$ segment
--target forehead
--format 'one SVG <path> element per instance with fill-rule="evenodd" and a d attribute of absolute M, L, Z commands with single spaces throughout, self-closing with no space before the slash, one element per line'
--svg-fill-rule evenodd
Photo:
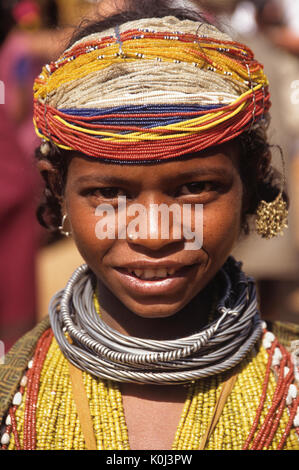
<path fill-rule="evenodd" d="M 88 159 L 75 155 L 70 162 L 68 173 L 68 178 L 77 183 L 85 183 L 92 182 L 93 178 L 104 182 L 110 180 L 132 182 L 153 181 L 166 182 L 194 175 L 199 176 L 220 176 L 223 174 L 231 174 L 238 171 L 239 165 L 239 151 L 237 145 L 233 142 L 232 142 L 191 155 L 180 160 L 168 161 L 149 165 L 109 164 L 100 161 Z"/>

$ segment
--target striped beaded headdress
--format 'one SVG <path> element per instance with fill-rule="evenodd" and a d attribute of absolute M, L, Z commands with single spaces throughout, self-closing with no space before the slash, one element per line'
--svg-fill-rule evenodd
<path fill-rule="evenodd" d="M 84 37 L 64 52 L 57 61 L 45 66 L 34 84 L 34 122 L 37 134 L 43 139 L 64 149 L 78 151 L 106 162 L 121 163 L 147 163 L 173 159 L 231 140 L 260 121 L 270 106 L 268 83 L 261 64 L 255 60 L 252 51 L 245 46 L 236 42 L 213 26 L 188 20 L 181 21 L 174 17 L 165 17 L 128 22 L 118 27 Z"/>

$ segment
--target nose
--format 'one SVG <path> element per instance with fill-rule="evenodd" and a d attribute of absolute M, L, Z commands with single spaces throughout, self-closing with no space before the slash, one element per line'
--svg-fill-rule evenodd
<path fill-rule="evenodd" d="M 148 196 L 138 200 L 138 203 L 132 204 L 128 207 L 128 212 L 127 237 L 128 243 L 138 245 L 151 250 L 160 250 L 168 245 L 181 242 L 183 238 L 181 207 L 178 203 L 171 203 L 164 199 Z"/>

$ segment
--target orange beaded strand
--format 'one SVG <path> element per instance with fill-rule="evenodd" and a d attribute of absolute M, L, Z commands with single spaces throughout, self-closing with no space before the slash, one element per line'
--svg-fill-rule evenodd
<path fill-rule="evenodd" d="M 36 405 L 38 397 L 39 387 L 39 381 L 42 368 L 53 337 L 53 333 L 51 329 L 47 329 L 38 342 L 33 361 L 33 367 L 29 370 L 28 377 L 28 385 L 25 408 L 24 433 L 24 450 L 34 450 L 36 447 Z"/>

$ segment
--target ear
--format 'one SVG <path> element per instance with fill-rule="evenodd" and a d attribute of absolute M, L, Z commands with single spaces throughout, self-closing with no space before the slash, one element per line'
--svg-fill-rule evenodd
<path fill-rule="evenodd" d="M 54 167 L 53 166 L 48 160 L 42 160 L 44 159 L 37 161 L 37 167 L 40 172 L 46 171 L 50 172 L 51 171 L 55 171 Z"/>
<path fill-rule="evenodd" d="M 47 160 L 42 159 L 37 162 L 37 167 L 42 176 L 45 181 L 47 186 L 59 201 L 62 205 L 63 198 L 61 192 L 61 179 L 58 170 Z"/>

